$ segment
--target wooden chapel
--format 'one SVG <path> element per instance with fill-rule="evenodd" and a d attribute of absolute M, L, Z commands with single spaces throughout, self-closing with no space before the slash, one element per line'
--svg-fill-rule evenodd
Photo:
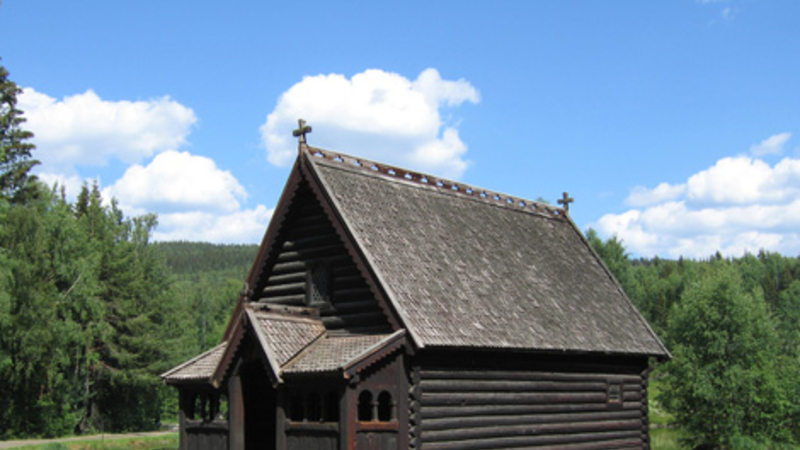
<path fill-rule="evenodd" d="M 181 450 L 402 450 L 579 449 L 649 449 L 647 390 L 649 358 L 665 359 L 671 356 L 567 214 L 568 199 L 558 208 L 367 160 L 309 146 L 305 138 L 310 129 L 301 120 L 297 158 L 220 345 L 161 375 L 166 383 L 180 390 Z M 220 413 L 222 403 L 227 401 L 227 413 Z"/>

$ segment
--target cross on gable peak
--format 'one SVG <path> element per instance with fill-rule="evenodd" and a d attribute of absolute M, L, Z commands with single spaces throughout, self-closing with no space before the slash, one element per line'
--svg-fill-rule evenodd
<path fill-rule="evenodd" d="M 298 144 L 303 145 L 307 144 L 306 134 L 312 132 L 312 127 L 306 124 L 306 121 L 303 119 L 298 119 L 298 129 L 293 130 L 293 136 L 298 138 Z"/>
<path fill-rule="evenodd" d="M 568 193 L 569 192 L 563 192 L 563 195 L 561 199 L 557 200 L 557 204 L 558 203 L 564 206 L 563 207 L 564 211 L 568 213 L 569 211 L 569 204 L 575 202 L 574 198 L 570 197 Z"/>

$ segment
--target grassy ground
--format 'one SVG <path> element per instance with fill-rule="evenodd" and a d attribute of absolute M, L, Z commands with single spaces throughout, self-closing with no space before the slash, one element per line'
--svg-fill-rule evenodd
<path fill-rule="evenodd" d="M 667 412 L 664 409 L 657 399 L 661 390 L 661 386 L 657 379 L 651 378 L 651 382 L 648 387 L 648 399 L 649 421 L 651 425 L 650 436 L 652 450 L 685 450 L 679 443 L 680 430 L 670 427 L 672 420 L 672 416 Z"/>
<path fill-rule="evenodd" d="M 14 450 L 174 450 L 178 448 L 178 433 L 168 435 L 145 437 L 139 437 L 116 439 L 105 439 L 81 440 L 14 447 Z"/>
<path fill-rule="evenodd" d="M 680 445 L 678 440 L 680 433 L 677 429 L 662 428 L 658 429 L 651 429 L 650 433 L 651 443 L 651 450 L 683 450 L 684 448 Z"/>

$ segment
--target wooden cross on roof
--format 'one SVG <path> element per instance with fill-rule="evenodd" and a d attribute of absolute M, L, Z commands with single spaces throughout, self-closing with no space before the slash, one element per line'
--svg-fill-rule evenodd
<path fill-rule="evenodd" d="M 563 198 L 556 201 L 560 204 L 563 205 L 564 210 L 568 213 L 569 211 L 569 204 L 575 202 L 574 198 L 570 197 L 569 196 L 568 192 L 563 192 Z"/>
<path fill-rule="evenodd" d="M 298 123 L 298 129 L 293 130 L 293 136 L 298 137 L 298 141 L 301 145 L 307 143 L 306 134 L 312 132 L 312 127 L 307 125 L 305 120 L 299 118 Z"/>

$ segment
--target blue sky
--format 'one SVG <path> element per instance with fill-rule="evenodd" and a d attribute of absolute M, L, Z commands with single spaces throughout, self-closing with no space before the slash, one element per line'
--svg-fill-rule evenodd
<path fill-rule="evenodd" d="M 61 181 L 73 194 L 85 180 L 98 180 L 106 195 L 116 197 L 127 214 L 159 213 L 158 239 L 258 243 L 287 177 L 294 147 L 290 133 L 301 115 L 314 127 L 310 144 L 450 177 L 463 182 L 530 199 L 542 197 L 553 203 L 566 190 L 576 199 L 570 214 L 581 229 L 595 227 L 603 237 L 618 235 L 634 256 L 705 257 L 718 250 L 733 257 L 762 249 L 800 255 L 800 3 L 792 1 L 738 0 L 653 2 L 520 2 L 450 1 L 390 3 L 334 2 L 79 1 L 5 0 L 0 5 L 0 58 L 24 92 L 19 102 L 35 135 L 40 178 Z"/>

